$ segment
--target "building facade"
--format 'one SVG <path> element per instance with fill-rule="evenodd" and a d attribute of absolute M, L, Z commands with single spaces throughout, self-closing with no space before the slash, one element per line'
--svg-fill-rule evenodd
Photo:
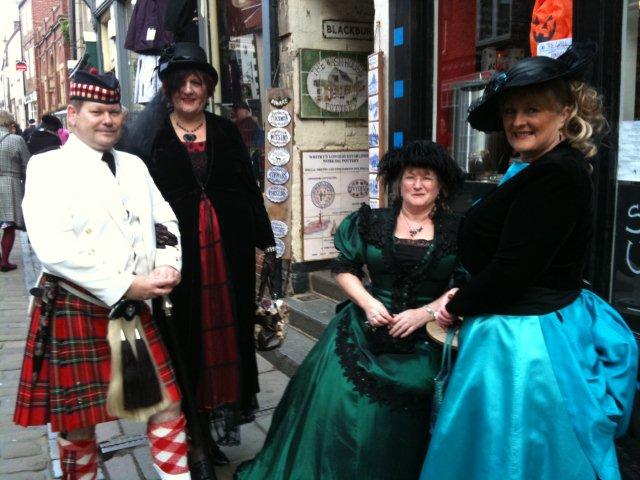
<path fill-rule="evenodd" d="M 27 118 L 27 114 L 25 108 L 25 85 L 23 72 L 21 68 L 22 62 L 22 54 L 20 30 L 20 23 L 16 20 L 13 31 L 5 41 L 4 49 L 2 55 L 1 69 L 3 94 L 5 101 L 3 108 L 9 111 L 15 118 L 19 125 L 23 128 L 26 126 Z"/>
<path fill-rule="evenodd" d="M 31 0 L 34 30 L 34 60 L 36 68 L 37 88 L 37 101 L 39 114 L 58 111 L 64 109 L 68 103 L 68 85 L 69 87 L 67 61 L 69 57 L 69 39 L 68 2 L 51 0 L 35 1 Z"/>
<path fill-rule="evenodd" d="M 23 0 L 19 5 L 20 31 L 22 42 L 22 57 L 26 64 L 26 71 L 24 72 L 25 90 L 25 102 L 28 119 L 38 119 L 39 115 L 37 99 L 38 98 L 37 89 L 38 82 L 37 77 L 35 57 L 34 28 L 34 19 L 32 5 L 32 0 Z"/>

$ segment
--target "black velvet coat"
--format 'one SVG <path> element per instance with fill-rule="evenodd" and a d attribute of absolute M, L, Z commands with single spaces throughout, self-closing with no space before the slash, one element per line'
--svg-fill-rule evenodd
<path fill-rule="evenodd" d="M 155 139 L 150 157 L 146 162 L 156 185 L 174 210 L 179 222 L 183 252 L 182 280 L 171 295 L 174 306 L 174 322 L 179 334 L 179 345 L 185 359 L 192 387 L 197 381 L 202 360 L 200 325 L 200 254 L 198 246 L 198 211 L 200 198 L 203 191 L 211 201 L 218 216 L 232 289 L 235 312 L 237 317 L 239 349 L 241 360 L 241 381 L 242 407 L 246 409 L 252 406 L 254 395 L 259 391 L 253 332 L 254 328 L 255 293 L 255 247 L 262 249 L 275 243 L 261 193 L 257 186 L 247 150 L 235 125 L 222 117 L 206 112 L 208 171 L 206 182 L 201 187 L 192 169 L 189 154 L 175 133 L 167 116 Z M 171 342 L 167 342 L 171 351 Z"/>

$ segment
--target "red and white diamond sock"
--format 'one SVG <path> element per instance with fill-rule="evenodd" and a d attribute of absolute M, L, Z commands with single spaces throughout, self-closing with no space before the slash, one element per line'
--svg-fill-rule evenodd
<path fill-rule="evenodd" d="M 59 435 L 57 439 L 60 453 L 61 466 L 63 473 L 62 480 L 95 480 L 97 473 L 97 450 L 95 438 L 87 440 L 70 441 Z"/>
<path fill-rule="evenodd" d="M 187 423 L 183 414 L 176 419 L 158 423 L 149 423 L 147 431 L 148 436 L 155 468 L 160 476 L 161 480 L 189 480 L 191 477 L 189 472 L 187 456 L 188 446 L 185 428 Z"/>

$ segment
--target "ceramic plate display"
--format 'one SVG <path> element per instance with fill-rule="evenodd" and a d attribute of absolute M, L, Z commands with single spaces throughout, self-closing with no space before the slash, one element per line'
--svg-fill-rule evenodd
<path fill-rule="evenodd" d="M 271 150 L 268 154 L 268 159 L 271 164 L 275 166 L 281 166 L 285 165 L 289 162 L 290 158 L 290 154 L 288 150 L 284 148 L 278 148 Z"/>
<path fill-rule="evenodd" d="M 276 147 L 283 147 L 287 145 L 291 140 L 291 136 L 289 132 L 283 128 L 274 128 L 269 130 L 267 134 L 267 138 L 270 144 Z"/>
<path fill-rule="evenodd" d="M 285 186 L 279 185 L 272 185 L 267 189 L 266 193 L 266 197 L 271 201 L 275 203 L 281 203 L 287 200 L 289 195 L 288 190 Z"/>
<path fill-rule="evenodd" d="M 276 238 L 275 241 L 276 253 L 276 257 L 279 258 L 283 256 L 286 247 L 284 241 L 279 238 Z"/>
<path fill-rule="evenodd" d="M 282 109 L 278 109 L 271 111 L 268 115 L 268 122 L 271 126 L 276 127 L 285 127 L 289 125 L 291 121 L 291 117 L 290 113 L 286 110 Z"/>
<path fill-rule="evenodd" d="M 266 176 L 270 183 L 277 185 L 282 185 L 287 183 L 289 179 L 289 173 L 286 168 L 277 166 L 270 168 L 266 171 Z"/>
<path fill-rule="evenodd" d="M 278 220 L 272 220 L 271 223 L 271 227 L 275 238 L 284 238 L 288 233 L 288 226 L 285 222 Z"/>

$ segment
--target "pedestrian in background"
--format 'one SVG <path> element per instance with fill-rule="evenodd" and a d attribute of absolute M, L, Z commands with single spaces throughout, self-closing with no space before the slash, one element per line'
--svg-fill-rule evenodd
<path fill-rule="evenodd" d="M 607 129 L 598 92 L 580 79 L 596 54 L 596 44 L 574 44 L 558 60 L 542 56 L 523 59 L 506 72 L 499 72 L 487 86 L 482 97 L 470 107 L 468 121 L 473 128 L 485 132 L 503 131 L 509 143 L 526 166 L 480 200 L 466 214 L 458 235 L 461 262 L 472 276 L 436 316 L 441 326 L 449 326 L 456 316 L 464 317 L 459 338 L 460 347 L 423 469 L 421 480 L 472 480 L 499 479 L 520 480 L 616 480 L 620 479 L 614 439 L 623 434 L 629 425 L 637 379 L 638 350 L 634 336 L 620 315 L 606 302 L 583 286 L 582 276 L 593 231 L 594 192 L 588 160 L 597 154 L 597 136 Z"/>
<path fill-rule="evenodd" d="M 0 227 L 3 233 L 0 243 L 0 271 L 5 272 L 16 269 L 17 266 L 9 261 L 10 253 L 14 244 L 16 228 L 24 231 L 25 227 L 21 205 L 24 194 L 24 184 L 26 168 L 30 155 L 24 139 L 18 135 L 12 134 L 9 129 L 16 121 L 8 111 L 0 110 Z"/>
<path fill-rule="evenodd" d="M 31 135 L 36 129 L 36 123 L 35 119 L 31 118 L 28 121 L 28 125 L 22 133 L 22 135 L 21 135 L 25 141 L 26 142 L 28 142 Z"/>
<path fill-rule="evenodd" d="M 62 122 L 58 117 L 52 114 L 46 114 L 42 116 L 40 125 L 36 129 L 31 135 L 28 144 L 29 151 L 33 155 L 55 149 L 60 148 L 61 142 L 57 132 L 62 128 Z"/>

